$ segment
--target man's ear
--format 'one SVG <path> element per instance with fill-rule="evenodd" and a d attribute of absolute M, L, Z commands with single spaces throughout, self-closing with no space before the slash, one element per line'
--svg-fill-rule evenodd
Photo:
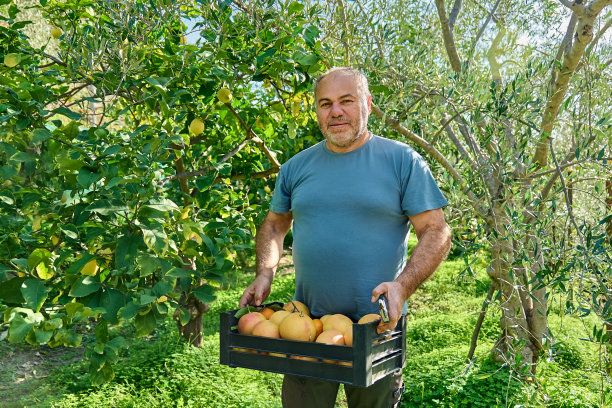
<path fill-rule="evenodd" d="M 371 113 L 372 109 L 371 110 L 372 96 L 370 93 L 367 98 L 367 102 L 368 112 Z"/>

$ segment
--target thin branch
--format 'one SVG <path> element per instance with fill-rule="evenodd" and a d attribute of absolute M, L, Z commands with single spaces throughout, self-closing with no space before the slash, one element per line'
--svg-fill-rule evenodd
<path fill-rule="evenodd" d="M 449 15 L 449 21 L 450 29 L 453 30 L 461 8 L 462 4 L 462 0 L 455 0 L 453 6 Z"/>
<path fill-rule="evenodd" d="M 593 24 L 598 15 L 605 6 L 612 4 L 612 0 L 595 0 L 590 3 L 586 9 L 581 5 L 575 6 L 574 11 L 578 16 L 573 43 L 569 50 L 564 54 L 562 65 L 557 70 L 555 79 L 542 116 L 541 131 L 539 138 L 536 144 L 536 150 L 534 156 L 534 161 L 541 167 L 547 166 L 551 134 L 553 129 L 563 101 L 569 86 L 569 82 L 584 54 L 586 48 L 593 38 Z"/>
<path fill-rule="evenodd" d="M 612 27 L 612 18 L 610 18 L 605 24 L 597 33 L 585 52 L 586 55 L 590 55 L 593 49 L 598 42 L 610 27 Z"/>
<path fill-rule="evenodd" d="M 280 163 L 277 159 L 275 155 L 270 151 L 262 140 L 256 135 L 252 129 L 236 111 L 229 103 L 225 104 L 234 115 L 240 123 L 247 133 L 247 138 L 258 144 L 263 151 L 266 156 L 271 162 L 274 167 L 280 168 Z"/>
<path fill-rule="evenodd" d="M 502 0 L 498 0 L 493 7 L 488 13 L 486 18 L 483 24 L 479 30 L 470 47 L 470 50 L 468 54 L 468 61 L 466 65 L 469 67 L 473 59 L 475 51 L 475 48 L 477 44 L 487 27 L 499 5 Z"/>
<path fill-rule="evenodd" d="M 462 65 L 460 58 L 458 54 L 452 30 L 447 17 L 444 2 L 444 0 L 435 0 L 435 4 L 438 12 L 442 33 L 443 40 L 451 67 L 456 74 L 460 74 Z"/>
<path fill-rule="evenodd" d="M 470 344 L 470 347 L 466 361 L 467 364 L 472 360 L 477 344 L 479 333 L 481 329 L 487 310 L 493 294 L 495 290 L 495 283 L 492 282 L 490 285 L 485 301 L 484 301 L 475 326 L 473 332 Z"/>

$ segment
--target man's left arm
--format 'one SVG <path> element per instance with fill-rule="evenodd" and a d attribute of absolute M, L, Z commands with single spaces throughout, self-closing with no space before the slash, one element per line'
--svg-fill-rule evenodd
<path fill-rule="evenodd" d="M 376 302 L 382 293 L 387 297 L 390 322 L 386 324 L 381 322 L 378 327 L 379 332 L 394 329 L 402 313 L 404 303 L 424 281 L 430 277 L 447 256 L 451 246 L 451 237 L 450 230 L 445 220 L 442 209 L 435 209 L 422 212 L 413 216 L 409 217 L 418 239 L 418 243 L 413 250 L 402 273 L 393 282 L 383 282 L 372 291 L 372 302 Z"/>

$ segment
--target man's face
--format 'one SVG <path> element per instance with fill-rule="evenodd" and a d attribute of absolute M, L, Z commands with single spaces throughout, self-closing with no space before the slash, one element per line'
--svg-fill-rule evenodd
<path fill-rule="evenodd" d="M 360 92 L 353 76 L 346 73 L 338 72 L 325 77 L 319 84 L 315 95 L 317 116 L 320 128 L 327 140 L 327 144 L 331 151 L 344 152 L 352 150 L 362 145 L 367 139 L 367 123 L 371 105 L 371 96 L 364 97 Z"/>

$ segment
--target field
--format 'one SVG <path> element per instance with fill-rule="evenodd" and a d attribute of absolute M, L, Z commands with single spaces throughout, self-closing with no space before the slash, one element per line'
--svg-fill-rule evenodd
<path fill-rule="evenodd" d="M 404 407 L 608 407 L 611 389 L 609 378 L 601 375 L 599 350 L 587 341 L 590 325 L 582 320 L 563 314 L 557 299 L 551 303 L 550 327 L 553 337 L 546 352 L 541 355 L 537 380 L 519 376 L 509 365 L 501 366 L 492 362 L 488 353 L 498 334 L 498 312 L 489 309 L 480 334 L 474 360 L 466 365 L 472 331 L 488 288 L 488 281 L 482 262 L 474 271 L 473 277 L 463 272 L 465 268 L 463 259 L 459 257 L 446 261 L 439 271 L 409 301 L 408 330 L 408 359 L 404 372 L 406 387 Z M 282 379 L 280 375 L 224 366 L 218 364 L 219 312 L 236 308 L 244 286 L 252 279 L 253 271 L 234 276 L 228 289 L 220 293 L 204 320 L 204 349 L 191 348 L 180 338 L 173 321 L 167 321 L 149 337 L 135 340 L 129 327 L 113 327 L 112 332 L 132 339 L 116 365 L 116 377 L 110 384 L 95 388 L 88 384 L 87 363 L 83 357 L 85 345 L 75 349 L 32 348 L 0 342 L 0 400 L 4 408 L 33 407 L 257 407 L 265 408 L 280 407 L 280 392 Z M 269 301 L 284 301 L 293 294 L 293 276 L 290 261 L 278 272 Z M 336 406 L 345 407 L 344 395 L 340 392 Z"/>

